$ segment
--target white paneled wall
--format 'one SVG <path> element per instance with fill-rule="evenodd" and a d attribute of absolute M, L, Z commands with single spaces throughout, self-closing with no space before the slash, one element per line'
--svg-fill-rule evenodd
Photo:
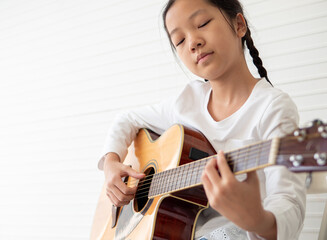
<path fill-rule="evenodd" d="M 88 239 L 92 218 L 103 181 L 103 174 L 97 168 L 97 162 L 106 132 L 115 114 L 119 111 L 157 102 L 178 92 L 194 75 L 183 71 L 175 61 L 162 28 L 161 13 L 165 0 L 96 0 L 1 0 L 0 5 L 0 186 L 0 239 L 9 240 L 23 239 L 28 240 Z M 290 94 L 299 107 L 302 124 L 316 117 L 327 121 L 327 24 L 327 0 L 243 0 L 255 41 L 273 83 Z M 324 203 L 327 195 L 309 195 L 308 200 L 307 218 L 301 239 L 317 239 Z M 255 75 L 255 69 L 249 64 Z"/>

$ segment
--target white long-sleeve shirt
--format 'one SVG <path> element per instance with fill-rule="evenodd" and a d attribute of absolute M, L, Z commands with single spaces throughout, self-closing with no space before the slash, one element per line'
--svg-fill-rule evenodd
<path fill-rule="evenodd" d="M 159 134 L 161 134 L 174 124 L 179 123 L 185 126 L 197 129 L 205 135 L 216 151 L 220 150 L 229 151 L 256 142 L 282 136 L 296 128 L 298 124 L 299 118 L 296 106 L 287 94 L 273 87 L 266 80 L 260 80 L 255 86 L 247 100 L 240 109 L 225 119 L 218 122 L 213 119 L 207 109 L 211 88 L 209 82 L 193 81 L 186 86 L 177 97 L 169 99 L 156 105 L 144 107 L 118 115 L 109 129 L 100 160 L 98 164 L 99 169 L 103 169 L 104 155 L 109 152 L 116 152 L 123 161 L 127 153 L 127 149 L 135 137 L 140 128 L 148 128 Z M 305 211 L 305 189 L 303 179 L 297 175 L 280 166 L 274 166 L 257 171 L 260 182 L 260 188 L 262 203 L 265 209 L 272 212 L 276 216 L 278 237 L 279 240 L 287 240 L 298 239 L 303 224 Z M 219 232 L 228 233 L 228 228 L 236 228 L 225 218 L 210 208 L 201 213 L 196 224 L 195 239 L 218 229 Z M 242 234 L 251 239 L 260 239 L 256 234 L 242 232 L 239 228 L 240 236 L 236 239 L 241 239 Z"/>

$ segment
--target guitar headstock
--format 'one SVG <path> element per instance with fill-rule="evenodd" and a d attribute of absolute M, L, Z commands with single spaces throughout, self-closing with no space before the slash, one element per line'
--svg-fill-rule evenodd
<path fill-rule="evenodd" d="M 277 157 L 276 164 L 286 166 L 290 171 L 297 172 L 327 171 L 327 125 L 319 120 L 315 120 L 310 122 L 307 127 L 295 130 L 292 134 L 280 139 L 280 144 Z"/>

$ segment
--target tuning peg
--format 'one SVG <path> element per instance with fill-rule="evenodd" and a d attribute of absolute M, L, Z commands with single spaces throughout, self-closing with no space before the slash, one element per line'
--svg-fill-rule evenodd
<path fill-rule="evenodd" d="M 294 167 L 296 167 L 300 166 L 303 161 L 303 156 L 301 155 L 291 155 L 289 159 L 293 164 Z"/>
<path fill-rule="evenodd" d="M 319 120 L 320 119 L 316 119 L 312 121 L 312 125 L 320 126 L 323 125 L 323 121 Z"/>
<path fill-rule="evenodd" d="M 297 129 L 299 130 L 295 130 L 293 134 L 295 134 L 293 135 L 298 138 L 296 139 L 300 142 L 304 141 L 307 135 L 307 134 L 306 130 L 302 129 Z"/>
<path fill-rule="evenodd" d="M 310 128 L 314 126 L 319 126 L 323 125 L 323 122 L 321 120 L 317 119 L 314 120 L 306 123 L 305 126 L 308 128 Z"/>
<path fill-rule="evenodd" d="M 325 165 L 326 163 L 327 158 L 327 154 L 325 153 L 315 153 L 314 155 L 314 159 L 316 160 L 318 165 L 321 166 Z"/>
<path fill-rule="evenodd" d="M 324 126 L 322 125 L 318 127 L 318 131 L 321 135 L 323 138 L 327 138 L 327 126 Z"/>

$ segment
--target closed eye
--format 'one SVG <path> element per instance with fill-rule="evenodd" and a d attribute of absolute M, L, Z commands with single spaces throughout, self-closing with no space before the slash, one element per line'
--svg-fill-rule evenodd
<path fill-rule="evenodd" d="M 208 20 L 208 21 L 198 27 L 199 28 L 201 28 L 207 25 L 211 20 Z"/>
<path fill-rule="evenodd" d="M 181 41 L 176 44 L 176 47 L 183 43 L 185 39 L 184 37 Z"/>

